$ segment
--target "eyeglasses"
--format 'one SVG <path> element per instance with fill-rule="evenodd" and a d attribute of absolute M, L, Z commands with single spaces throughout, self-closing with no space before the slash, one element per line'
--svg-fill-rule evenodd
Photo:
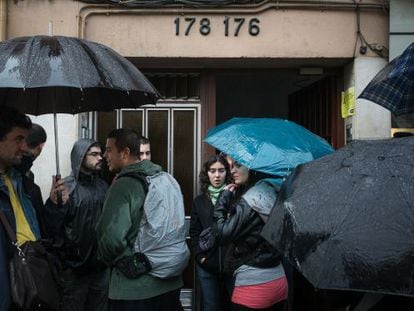
<path fill-rule="evenodd" d="M 92 153 L 87 153 L 86 155 L 94 157 L 98 157 L 98 156 L 102 157 L 102 153 L 100 152 L 90 152 Z"/>

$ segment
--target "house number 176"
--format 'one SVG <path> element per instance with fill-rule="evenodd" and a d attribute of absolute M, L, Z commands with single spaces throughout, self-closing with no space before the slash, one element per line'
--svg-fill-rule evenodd
<path fill-rule="evenodd" d="M 241 31 L 245 31 L 246 27 L 249 35 L 253 36 L 257 36 L 260 32 L 260 26 L 259 28 L 260 20 L 257 18 L 252 18 L 248 19 L 241 17 L 225 17 L 223 21 L 223 31 L 225 36 L 233 36 L 237 37 Z M 206 36 L 212 32 L 215 27 L 212 23 L 210 19 L 205 17 L 201 18 L 191 17 L 178 17 L 174 20 L 175 28 L 175 32 L 176 36 L 184 35 L 189 36 L 192 30 L 194 25 L 198 30 L 201 35 Z"/>

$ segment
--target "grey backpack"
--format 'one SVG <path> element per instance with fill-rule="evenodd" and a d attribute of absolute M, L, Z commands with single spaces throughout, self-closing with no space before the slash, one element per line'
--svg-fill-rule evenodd
<path fill-rule="evenodd" d="M 144 212 L 141 221 L 140 226 L 134 246 L 134 251 L 144 253 L 150 261 L 152 268 L 148 273 L 156 277 L 163 278 L 167 278 L 180 275 L 186 267 L 188 263 L 190 253 L 186 241 L 185 215 L 184 210 L 183 197 L 180 187 L 175 179 L 169 174 L 165 172 L 160 172 L 152 176 L 139 176 L 145 180 L 147 192 L 143 207 Z"/>

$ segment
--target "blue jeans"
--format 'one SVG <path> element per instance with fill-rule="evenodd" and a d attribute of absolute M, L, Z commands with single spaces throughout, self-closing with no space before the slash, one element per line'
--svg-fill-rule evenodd
<path fill-rule="evenodd" d="M 202 294 L 202 311 L 215 311 L 226 310 L 221 306 L 224 301 L 223 296 L 229 298 L 231 294 L 231 291 L 227 295 L 223 295 L 223 291 L 230 291 L 232 286 L 230 278 L 229 277 L 227 282 L 223 277 L 211 273 L 204 269 L 198 264 L 196 264 L 195 267 L 197 277 L 200 283 L 201 290 Z"/>

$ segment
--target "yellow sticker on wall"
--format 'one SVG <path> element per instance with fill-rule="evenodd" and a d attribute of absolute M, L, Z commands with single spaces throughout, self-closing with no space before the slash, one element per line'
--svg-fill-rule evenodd
<path fill-rule="evenodd" d="M 343 92 L 341 92 L 341 110 L 342 118 L 345 118 L 351 116 L 355 114 L 355 89 L 354 87 L 350 87 L 349 89 Z"/>

